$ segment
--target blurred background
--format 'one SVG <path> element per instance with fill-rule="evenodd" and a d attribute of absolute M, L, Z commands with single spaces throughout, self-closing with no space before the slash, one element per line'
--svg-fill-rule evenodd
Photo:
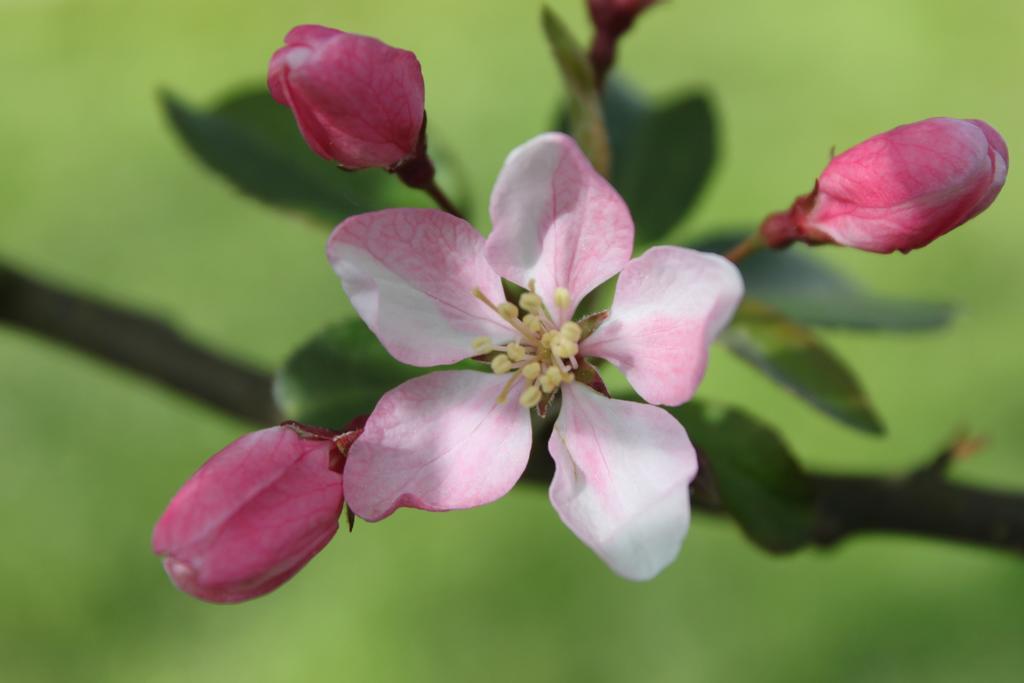
<path fill-rule="evenodd" d="M 174 591 L 149 549 L 150 528 L 177 487 L 209 456 L 248 427 L 143 380 L 21 332 L 0 326 L 0 679 L 7 681 L 443 680 L 628 681 L 1017 681 L 1024 661 L 1024 559 L 992 551 L 901 537 L 857 537 L 834 549 L 772 558 L 749 544 L 731 522 L 697 517 L 679 561 L 649 584 L 620 581 L 560 524 L 541 488 L 524 488 L 483 509 L 437 516 L 410 511 L 340 536 L 293 581 L 267 598 L 234 607 L 209 606 Z M 467 166 L 480 227 L 490 186 L 508 150 L 549 126 L 562 87 L 539 28 L 540 2 L 373 0 L 263 2 L 0 0 L 0 50 L 4 87 L 0 108 L 0 259 L 41 277 L 164 316 L 195 339 L 271 370 L 300 342 L 351 311 L 323 256 L 324 233 L 245 198 L 200 166 L 171 132 L 156 101 L 157 89 L 169 86 L 191 102 L 207 105 L 241 84 L 261 82 L 269 56 L 292 25 L 311 21 L 376 36 L 417 53 L 424 67 L 431 129 Z M 840 150 L 895 125 L 935 115 L 985 118 L 1003 133 L 1016 160 L 1023 137 L 1024 6 L 1014 0 L 975 3 L 904 0 L 733 2 L 670 1 L 642 16 L 620 47 L 619 71 L 654 98 L 697 87 L 710 93 L 719 122 L 719 159 L 709 188 L 676 234 L 683 241 L 754 222 L 809 189 L 833 145 Z M 992 438 L 989 450 L 954 467 L 953 478 L 988 486 L 1024 489 L 1023 312 L 1024 189 L 1012 160 L 1007 188 L 987 213 L 920 252 L 884 257 L 828 248 L 817 253 L 876 292 L 953 302 L 961 312 L 953 326 L 935 333 L 822 333 L 855 368 L 889 429 L 882 439 L 854 432 L 807 407 L 719 349 L 699 396 L 736 403 L 780 427 L 805 465 L 827 471 L 900 472 L 922 461 L 962 426 Z M 590 38 L 582 0 L 550 0 L 583 41 Z"/>

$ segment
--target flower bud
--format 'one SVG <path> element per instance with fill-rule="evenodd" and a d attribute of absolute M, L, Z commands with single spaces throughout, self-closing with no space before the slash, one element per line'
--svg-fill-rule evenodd
<path fill-rule="evenodd" d="M 618 35 L 630 27 L 637 14 L 653 4 L 656 0 L 588 0 L 588 5 L 592 20 L 599 31 L 605 31 L 613 35 Z"/>
<path fill-rule="evenodd" d="M 298 426 L 284 425 L 247 434 L 225 447 L 208 461 L 179 489 L 153 530 L 152 549 L 163 558 L 164 567 L 172 582 L 181 590 L 206 601 L 224 603 L 247 600 L 269 592 L 288 580 L 328 543 L 337 530 L 343 503 L 342 475 L 337 461 L 358 434 L 352 431 L 336 437 L 330 433 L 310 433 Z"/>
<path fill-rule="evenodd" d="M 831 160 L 811 193 L 797 199 L 789 211 L 770 215 L 761 226 L 762 240 L 771 247 L 783 247 L 798 240 L 812 244 L 834 243 L 879 253 L 906 252 L 926 245 L 978 214 L 993 202 L 1006 180 L 1009 152 L 1000 134 L 983 121 L 945 118 L 933 118 L 895 128 L 859 144 Z"/>
<path fill-rule="evenodd" d="M 267 84 L 274 99 L 291 108 L 299 128 L 308 145 L 319 155 L 349 169 L 376 167 L 391 168 L 416 155 L 424 119 L 424 87 L 420 64 L 412 52 L 391 47 L 376 39 L 314 25 L 300 25 L 285 35 L 285 47 L 278 49 L 270 60 Z"/>

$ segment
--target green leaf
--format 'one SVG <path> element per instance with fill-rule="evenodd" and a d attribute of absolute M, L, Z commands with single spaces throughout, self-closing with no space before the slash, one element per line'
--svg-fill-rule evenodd
<path fill-rule="evenodd" d="M 601 95 L 602 109 L 612 150 L 613 178 L 618 171 L 621 159 L 629 153 L 629 148 L 638 132 L 653 113 L 654 108 L 649 99 L 626 80 L 613 72 L 606 80 Z M 562 121 L 567 121 L 563 111 Z M 565 130 L 567 124 L 563 124 L 561 129 Z"/>
<path fill-rule="evenodd" d="M 612 133 L 617 154 L 614 160 L 613 183 L 630 207 L 636 226 L 636 240 L 638 245 L 656 242 L 678 224 L 695 203 L 709 178 L 715 157 L 715 138 L 714 119 L 709 99 L 701 94 L 684 94 L 632 121 L 630 129 Z"/>
<path fill-rule="evenodd" d="M 229 97 L 209 111 L 193 108 L 170 92 L 161 93 L 161 102 L 175 130 L 200 160 L 244 193 L 327 227 L 331 227 L 350 215 L 391 206 L 431 206 L 424 194 L 405 187 L 383 169 L 371 169 L 355 172 L 344 171 L 313 153 L 302 139 L 289 109 L 279 104 L 263 89 L 246 90 Z"/>
<path fill-rule="evenodd" d="M 286 417 L 306 424 L 337 429 L 344 427 L 354 417 L 370 413 L 383 394 L 405 381 L 438 370 L 487 370 L 486 365 L 470 360 L 444 367 L 421 368 L 405 365 L 394 359 L 361 320 L 354 318 L 330 326 L 310 339 L 293 353 L 276 375 L 273 390 L 275 402 Z"/>
<path fill-rule="evenodd" d="M 698 93 L 683 93 L 656 107 L 624 80 L 613 76 L 606 81 L 601 101 L 612 152 L 612 182 L 630 207 L 636 226 L 636 245 L 641 246 L 658 241 L 684 218 L 694 205 L 710 177 L 716 152 L 716 135 L 713 111 L 708 96 Z M 567 116 L 563 110 L 556 126 L 561 130 L 568 130 Z"/>
<path fill-rule="evenodd" d="M 550 8 L 544 7 L 542 11 L 542 24 L 564 82 L 568 97 L 569 128 L 571 133 L 598 172 L 607 177 L 611 171 L 611 150 L 601 104 L 601 99 L 591 65 L 584 50 L 573 37 L 564 23 Z"/>
<path fill-rule="evenodd" d="M 710 469 L 710 482 L 727 511 L 735 518 L 749 538 L 766 549 L 775 552 L 792 551 L 810 541 L 814 523 L 814 485 L 800 468 L 786 445 L 774 430 L 737 409 L 692 402 L 681 407 L 669 409 L 685 427 L 700 455 L 704 469 L 698 477 L 705 477 Z"/>
<path fill-rule="evenodd" d="M 390 356 L 370 330 L 358 318 L 329 326 L 295 351 L 275 377 L 274 398 L 283 414 L 300 422 L 331 428 L 341 428 L 356 416 L 370 413 L 382 394 L 405 381 L 429 371 L 401 364 Z"/>
<path fill-rule="evenodd" d="M 775 307 L 791 318 L 808 324 L 869 330 L 876 329 L 913 331 L 940 328 L 953 319 L 953 309 L 949 304 L 883 297 L 871 293 L 847 277 L 829 267 L 809 252 L 810 248 L 796 245 L 785 250 L 762 250 L 746 258 L 739 264 L 749 294 Z M 697 247 L 703 250 L 721 252 L 741 240 L 743 235 L 707 241 Z"/>
<path fill-rule="evenodd" d="M 820 410 L 852 427 L 877 434 L 883 433 L 884 429 L 856 378 L 840 359 L 821 342 L 810 330 L 787 318 L 777 310 L 748 296 L 741 305 L 733 322 L 720 337 L 725 346 L 782 385 Z"/>

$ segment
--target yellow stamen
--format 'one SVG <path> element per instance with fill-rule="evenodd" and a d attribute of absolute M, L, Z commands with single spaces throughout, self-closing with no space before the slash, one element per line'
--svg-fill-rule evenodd
<path fill-rule="evenodd" d="M 534 384 L 524 389 L 519 398 L 519 403 L 526 408 L 532 408 L 538 404 L 542 397 L 542 392 Z"/>
<path fill-rule="evenodd" d="M 482 301 L 483 303 L 496 312 L 499 312 L 497 306 L 478 288 L 473 288 L 472 293 L 474 297 Z"/>
<path fill-rule="evenodd" d="M 506 400 L 510 391 L 520 377 L 520 373 L 517 372 L 507 381 L 495 402 L 502 405 Z"/>
<path fill-rule="evenodd" d="M 511 370 L 512 362 L 508 356 L 504 354 L 500 354 L 492 359 L 491 364 L 492 371 L 496 374 L 503 374 Z"/>
<path fill-rule="evenodd" d="M 557 307 L 564 310 L 569 308 L 571 304 L 571 297 L 569 291 L 563 287 L 556 287 L 554 294 L 554 300 Z"/>
<path fill-rule="evenodd" d="M 531 382 L 535 380 L 541 374 L 541 366 L 539 362 L 535 361 L 523 367 L 521 371 L 524 377 Z"/>
<path fill-rule="evenodd" d="M 473 340 L 472 345 L 473 350 L 479 355 L 486 354 L 493 350 L 493 341 L 488 337 L 482 336 Z"/>
<path fill-rule="evenodd" d="M 522 322 L 532 333 L 539 334 L 543 329 L 543 325 L 540 318 L 536 315 L 531 313 L 523 317 Z"/>
<path fill-rule="evenodd" d="M 578 352 L 578 345 L 574 342 L 566 338 L 561 333 L 557 333 L 551 340 L 551 350 L 556 356 L 565 359 L 573 358 Z"/>
<path fill-rule="evenodd" d="M 552 380 L 549 376 L 546 374 L 539 379 L 539 384 L 543 392 L 549 394 L 554 392 L 558 387 L 559 383 Z"/>
<path fill-rule="evenodd" d="M 562 336 L 572 342 L 578 342 L 582 335 L 582 329 L 576 322 L 568 321 L 562 325 L 560 332 Z"/>
<path fill-rule="evenodd" d="M 506 301 L 497 306 L 497 311 L 501 317 L 507 320 L 517 320 L 519 315 L 519 309 L 515 304 Z"/>
<path fill-rule="evenodd" d="M 506 352 L 509 359 L 513 362 L 518 362 L 523 360 L 526 356 L 526 351 L 524 347 L 518 343 L 512 342 L 506 346 Z"/>
<path fill-rule="evenodd" d="M 519 299 L 519 307 L 533 314 L 538 314 L 542 308 L 542 300 L 535 292 L 526 292 L 521 295 Z"/>

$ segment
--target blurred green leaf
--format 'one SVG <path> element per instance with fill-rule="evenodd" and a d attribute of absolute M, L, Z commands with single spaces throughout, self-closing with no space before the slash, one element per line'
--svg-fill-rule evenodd
<path fill-rule="evenodd" d="M 694 205 L 710 176 L 716 151 L 714 117 L 709 98 L 701 93 L 684 93 L 657 107 L 624 80 L 614 76 L 607 80 L 601 96 L 602 107 L 612 151 L 612 182 L 630 207 L 636 226 L 638 247 L 656 242 L 677 225 Z M 568 118 L 564 111 L 560 115 L 557 128 L 568 130 Z"/>
<path fill-rule="evenodd" d="M 785 250 L 762 250 L 746 258 L 739 264 L 749 294 L 775 307 L 791 318 L 808 324 L 859 329 L 914 330 L 936 329 L 947 324 L 953 319 L 953 309 L 949 304 L 889 298 L 875 295 L 811 255 L 808 247 L 795 245 Z M 743 234 L 727 238 L 718 238 L 701 244 L 697 248 L 708 251 L 723 252 L 742 239 Z"/>
<path fill-rule="evenodd" d="M 161 102 L 175 130 L 198 158 L 244 193 L 327 227 L 331 227 L 350 215 L 391 206 L 432 206 L 423 193 L 407 188 L 381 168 L 354 172 L 344 171 L 313 153 L 302 138 L 288 108 L 279 104 L 264 89 L 246 90 L 229 97 L 209 111 L 195 109 L 170 92 L 161 93 Z"/>
<path fill-rule="evenodd" d="M 681 407 L 669 409 L 683 424 L 711 474 L 711 482 L 723 505 L 753 541 L 768 550 L 778 552 L 793 550 L 805 544 L 811 536 L 814 520 L 814 495 L 813 484 L 802 471 L 785 444 L 774 430 L 739 410 L 698 402 L 692 402 Z"/>
<path fill-rule="evenodd" d="M 311 425 L 340 429 L 356 416 L 370 413 L 383 394 L 406 380 L 441 369 L 476 370 L 487 366 L 471 360 L 449 366 L 425 368 L 409 366 L 394 359 L 361 320 L 354 318 L 330 326 L 310 339 L 293 353 L 276 375 L 273 390 L 275 403 L 287 418 Z"/>
<path fill-rule="evenodd" d="M 370 413 L 382 394 L 403 382 L 430 370 L 405 365 L 393 359 L 361 320 L 353 319 L 330 326 L 309 340 L 288 359 L 275 378 L 274 398 L 285 417 L 305 423 L 332 428 L 341 428 L 356 416 Z"/>
<path fill-rule="evenodd" d="M 808 329 L 789 319 L 767 304 L 748 297 L 742 303 L 733 322 L 719 338 L 732 351 L 779 383 L 822 411 L 852 427 L 877 434 L 883 433 L 884 428 L 876 416 L 864 391 L 847 366 Z"/>
<path fill-rule="evenodd" d="M 646 96 L 635 88 L 626 80 L 613 72 L 606 80 L 601 95 L 602 108 L 612 151 L 613 178 L 617 172 L 621 157 L 626 154 L 635 134 L 652 114 L 653 108 L 652 104 Z M 562 111 L 560 130 L 567 130 L 567 115 Z"/>
<path fill-rule="evenodd" d="M 714 118 L 708 98 L 701 94 L 684 94 L 634 120 L 631 129 L 614 133 L 612 138 L 624 140 L 616 146 L 617 155 L 614 159 L 613 183 L 630 207 L 636 226 L 637 244 L 647 244 L 657 241 L 681 220 L 692 207 L 704 188 L 712 170 L 715 153 Z"/>
<path fill-rule="evenodd" d="M 601 99 L 590 63 L 585 52 L 573 37 L 564 23 L 550 8 L 544 7 L 542 11 L 542 22 L 545 33 L 564 81 L 568 98 L 569 130 L 597 171 L 606 177 L 611 174 L 611 155 L 610 144 L 602 110 Z"/>

